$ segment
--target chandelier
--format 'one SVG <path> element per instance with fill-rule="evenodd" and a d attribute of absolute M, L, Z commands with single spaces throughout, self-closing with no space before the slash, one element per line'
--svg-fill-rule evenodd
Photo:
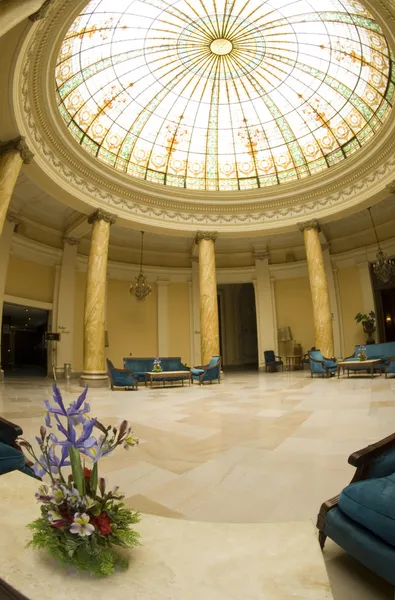
<path fill-rule="evenodd" d="M 143 261 L 143 238 L 145 232 L 141 231 L 141 247 L 140 266 L 140 270 L 139 274 L 136 278 L 136 283 L 131 285 L 130 290 L 131 294 L 135 296 L 137 300 L 143 300 L 151 293 L 152 289 L 150 285 L 146 282 L 146 278 L 143 273 L 143 267 L 142 269 Z"/>
<path fill-rule="evenodd" d="M 378 247 L 378 251 L 376 257 L 376 261 L 373 265 L 373 269 L 374 273 L 379 280 L 385 284 L 387 284 L 394 278 L 395 274 L 395 260 L 388 258 L 387 254 L 382 251 L 380 245 L 376 229 L 371 212 L 370 206 L 368 209 L 369 213 L 372 223 L 375 234 L 376 240 Z"/>

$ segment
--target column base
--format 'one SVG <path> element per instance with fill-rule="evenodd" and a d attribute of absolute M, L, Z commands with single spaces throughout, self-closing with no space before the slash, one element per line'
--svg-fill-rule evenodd
<path fill-rule="evenodd" d="M 80 378 L 80 385 L 84 387 L 87 386 L 90 388 L 109 388 L 109 381 L 108 376 L 106 372 L 83 372 Z"/>

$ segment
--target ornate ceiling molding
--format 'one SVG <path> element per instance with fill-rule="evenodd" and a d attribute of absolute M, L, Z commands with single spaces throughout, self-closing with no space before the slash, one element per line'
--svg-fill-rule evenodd
<path fill-rule="evenodd" d="M 269 188 L 244 192 L 195 192 L 174 188 L 163 190 L 163 186 L 133 180 L 98 162 L 81 149 L 68 133 L 56 107 L 53 76 L 57 50 L 70 23 L 86 2 L 82 0 L 53 0 L 47 8 L 46 18 L 34 24 L 25 39 L 16 62 L 13 85 L 15 118 L 20 132 L 25 135 L 29 146 L 35 154 L 35 162 L 46 176 L 86 205 L 115 213 L 125 221 L 149 224 L 153 227 L 195 232 L 197 227 L 211 227 L 219 232 L 277 230 L 296 226 L 301 220 L 316 217 L 321 219 L 345 210 L 358 210 L 359 203 L 379 194 L 388 194 L 387 185 L 392 182 L 395 165 L 395 114 L 391 115 L 386 127 L 362 150 L 346 160 L 345 164 L 303 181 L 283 185 L 278 189 Z M 395 39 L 391 31 L 391 21 L 394 22 L 395 7 L 379 0 L 371 0 L 365 4 L 377 14 L 391 46 L 395 52 Z"/>

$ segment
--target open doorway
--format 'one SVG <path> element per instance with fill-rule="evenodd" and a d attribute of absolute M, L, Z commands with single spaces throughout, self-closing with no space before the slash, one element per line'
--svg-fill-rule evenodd
<path fill-rule="evenodd" d="M 252 282 L 243 284 L 225 284 L 218 286 L 218 296 L 220 335 L 220 345 L 223 364 L 225 369 L 258 369 L 258 350 L 256 313 L 254 288 Z"/>
<path fill-rule="evenodd" d="M 47 376 L 47 345 L 45 339 L 45 333 L 47 332 L 49 312 L 46 310 L 8 303 L 4 303 L 1 336 L 1 362 L 5 376 Z"/>

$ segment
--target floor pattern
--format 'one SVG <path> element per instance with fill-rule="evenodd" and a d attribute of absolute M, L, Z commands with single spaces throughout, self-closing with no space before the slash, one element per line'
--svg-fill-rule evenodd
<path fill-rule="evenodd" d="M 311 379 L 307 372 L 264 374 L 250 372 L 226 374 L 221 385 L 163 388 L 151 389 L 142 387 L 136 392 L 115 392 L 92 389 L 89 393 L 92 414 L 104 422 L 115 423 L 124 418 L 130 420 L 141 445 L 127 452 L 119 451 L 102 462 L 102 470 L 111 484 L 119 484 L 126 495 L 128 505 L 147 513 L 174 518 L 238 523 L 275 522 L 315 519 L 320 503 L 339 492 L 351 479 L 354 470 L 346 462 L 350 453 L 393 432 L 395 419 L 395 379 L 356 377 L 348 379 Z M 388 600 L 394 598 L 392 589 L 364 569 L 329 541 L 324 553 L 333 589 L 335 600 Z M 50 381 L 35 379 L 11 379 L 0 387 L 0 415 L 21 425 L 27 438 L 32 439 L 42 421 L 44 411 L 41 401 L 50 397 Z M 71 401 L 80 390 L 76 384 L 61 387 L 66 400 Z"/>

